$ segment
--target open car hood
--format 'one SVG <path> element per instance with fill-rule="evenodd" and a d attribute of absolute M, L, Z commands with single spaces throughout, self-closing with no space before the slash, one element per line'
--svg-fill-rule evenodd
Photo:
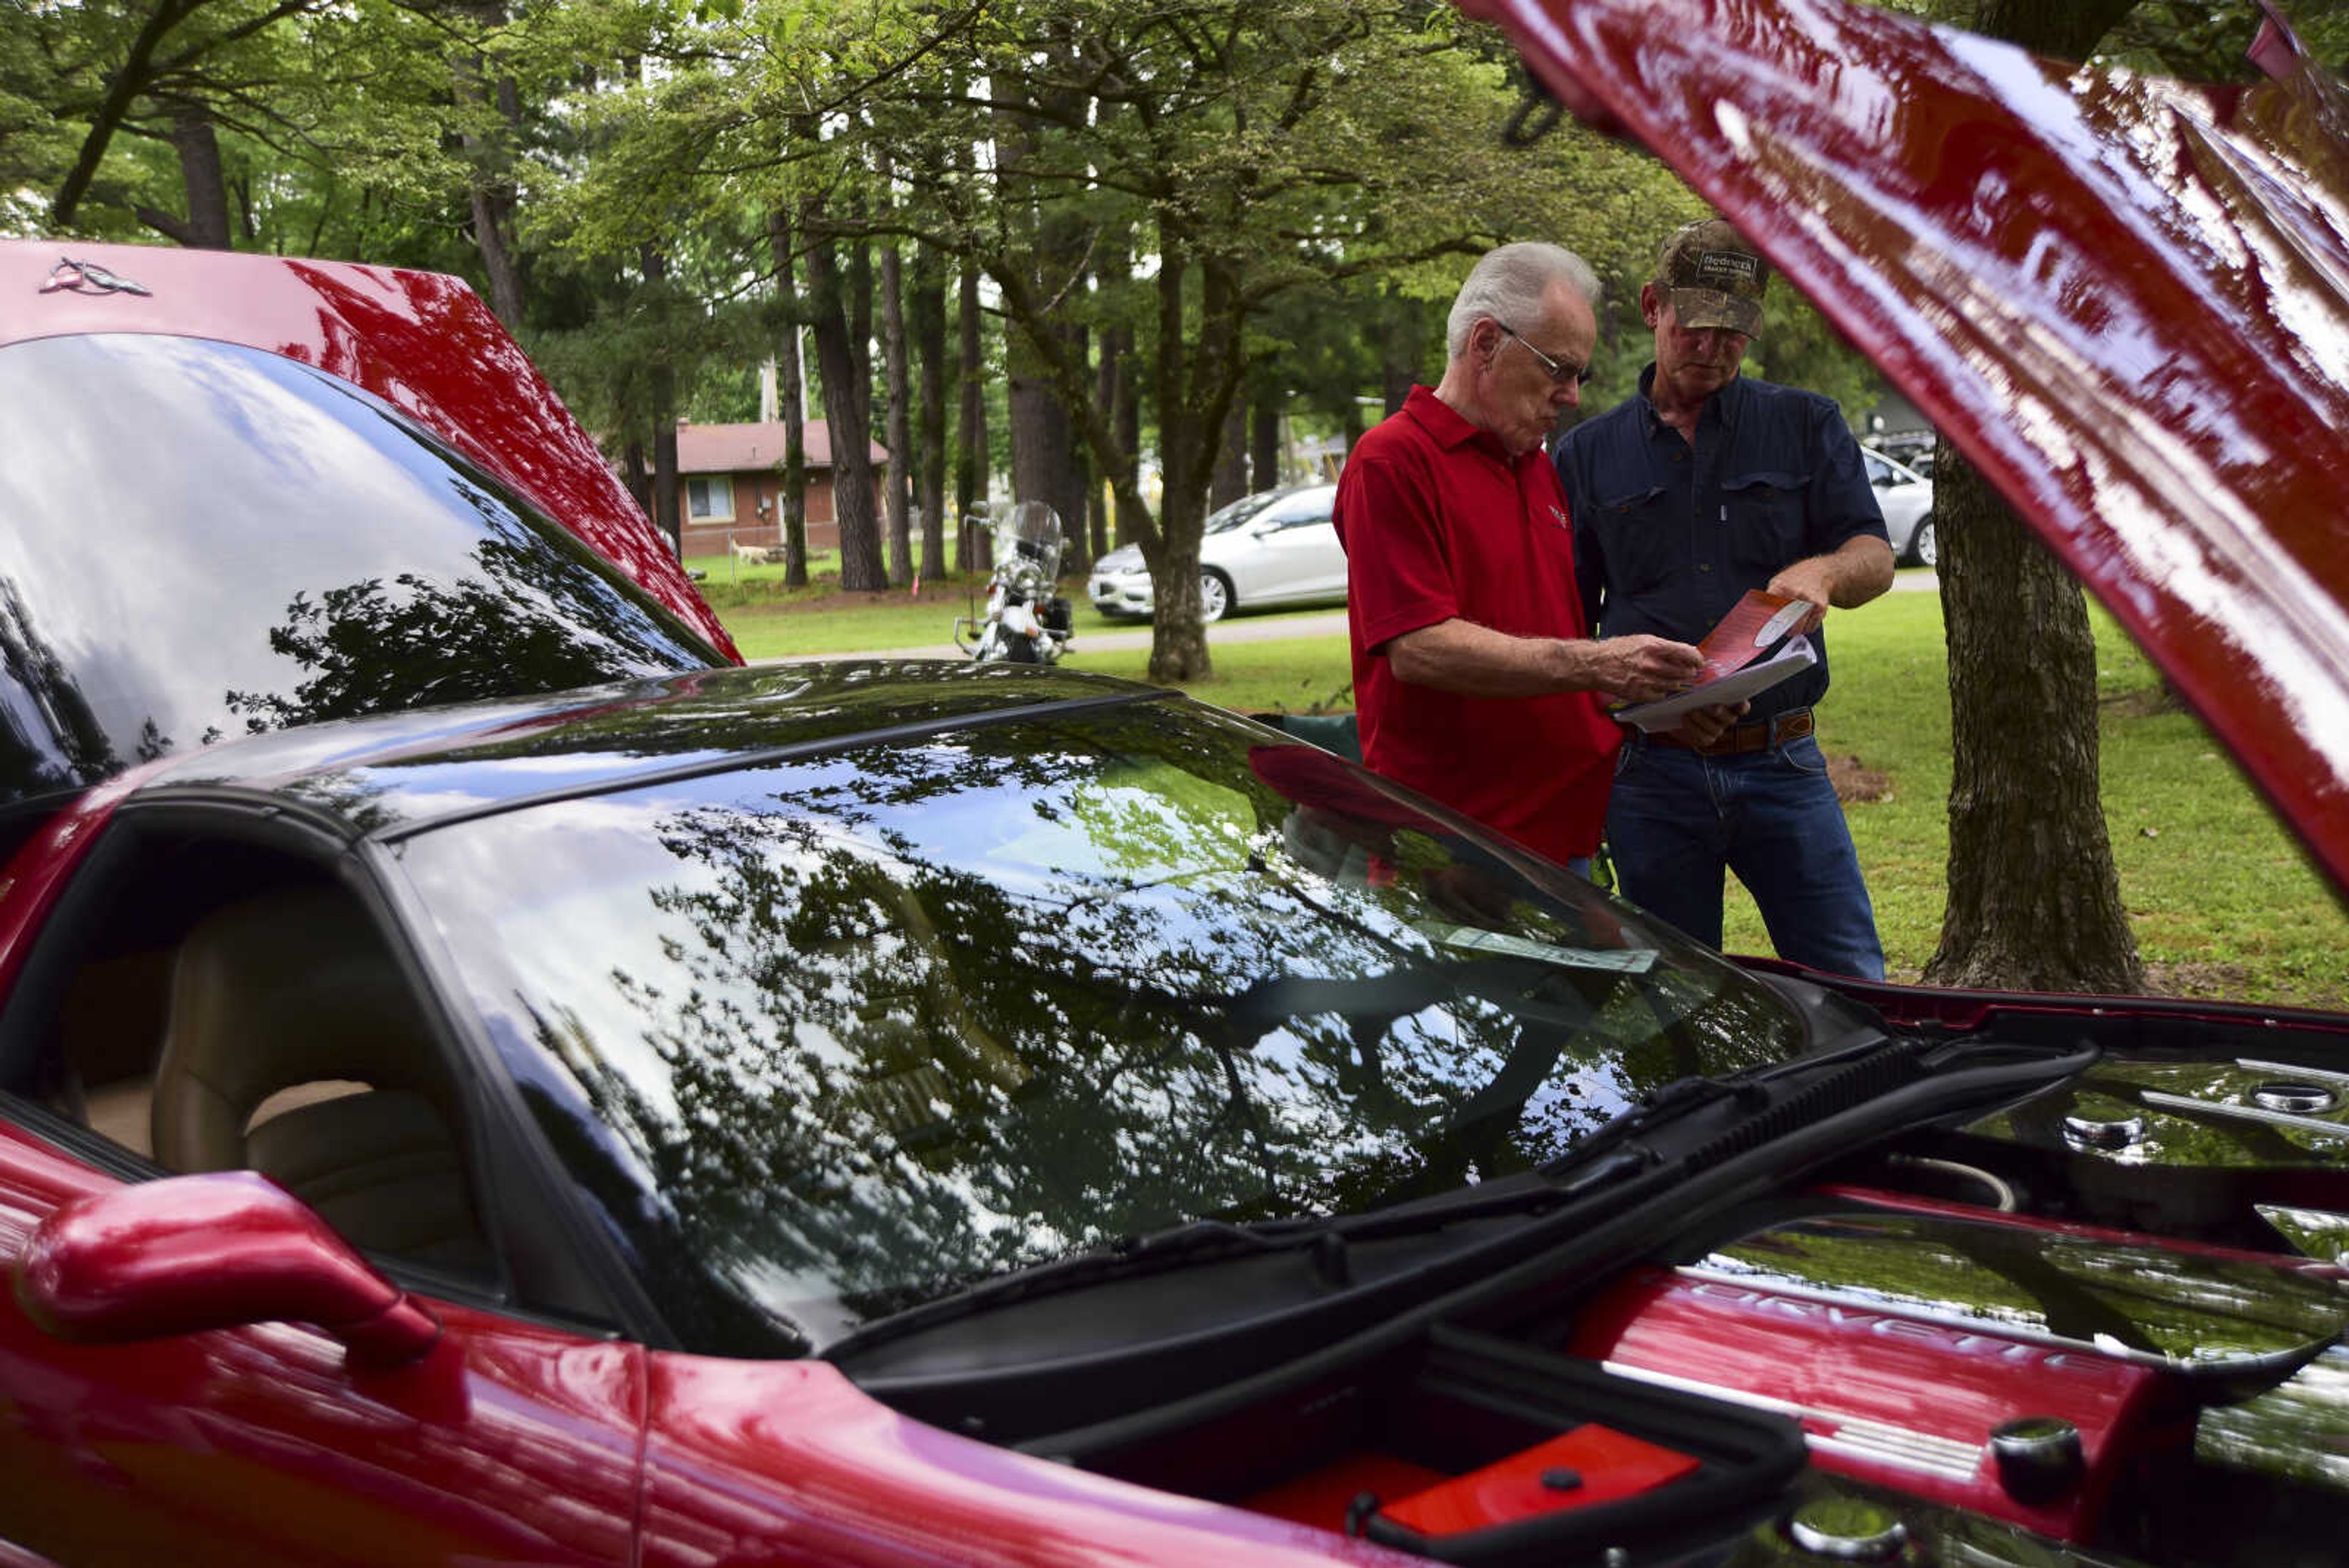
<path fill-rule="evenodd" d="M 2313 67 L 2272 13 L 2252 54 L 2271 79 L 2253 88 L 2204 87 L 2039 60 L 2013 47 L 1846 0 L 1460 0 L 1506 28 L 1537 76 L 1582 118 L 1647 145 L 1739 227 L 1975 464 L 2147 649 L 2297 830 L 2338 886 L 2349 888 L 2349 497 L 2343 460 L 2349 426 L 2349 92 Z"/>
<path fill-rule="evenodd" d="M 527 357 L 473 290 L 459 278 L 416 270 L 213 251 L 57 241 L 0 242 L 0 345 L 82 333 L 166 335 L 241 345 L 310 365 L 381 399 L 505 483 L 602 555 L 714 647 L 731 655 L 735 647 L 659 534 Z"/>
<path fill-rule="evenodd" d="M 0 242 L 0 810 L 85 789 L 137 763 L 245 733 L 477 699 L 502 699 L 711 667 L 733 647 L 658 535 L 511 337 L 465 285 L 436 275 L 250 255 L 36 242 Z"/>

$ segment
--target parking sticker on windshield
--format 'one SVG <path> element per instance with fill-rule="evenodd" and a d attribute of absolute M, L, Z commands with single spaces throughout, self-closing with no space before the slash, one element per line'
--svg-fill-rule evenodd
<path fill-rule="evenodd" d="M 1602 950 L 1564 947 L 1473 927 L 1454 925 L 1421 928 L 1423 933 L 1444 945 L 1465 950 L 1533 959 L 1565 967 L 1628 973 L 1644 973 L 1651 968 L 1660 954 L 1654 950 Z"/>

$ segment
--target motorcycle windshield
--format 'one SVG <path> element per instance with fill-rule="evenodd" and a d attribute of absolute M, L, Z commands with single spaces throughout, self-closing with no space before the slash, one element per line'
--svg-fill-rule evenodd
<path fill-rule="evenodd" d="M 1017 504 L 997 525 L 997 548 L 999 560 L 1022 560 L 1033 564 L 1047 576 L 1057 576 L 1061 548 L 1061 523 L 1056 510 L 1043 502 L 1029 501 Z"/>

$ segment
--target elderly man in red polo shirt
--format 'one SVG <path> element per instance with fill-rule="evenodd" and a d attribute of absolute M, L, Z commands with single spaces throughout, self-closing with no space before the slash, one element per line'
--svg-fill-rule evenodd
<path fill-rule="evenodd" d="M 1349 557 L 1352 666 L 1364 760 L 1375 771 L 1413 787 L 1551 858 L 1585 870 L 1599 843 L 1619 732 L 1601 700 L 1650 701 L 1685 686 L 1703 664 L 1694 647 L 1651 635 L 1592 640 L 1583 618 L 1566 498 L 1542 445 L 1562 409 L 1577 404 L 1596 340 L 1597 279 L 1582 259 L 1557 245 L 1525 242 L 1493 250 L 1473 268 L 1449 315 L 1447 369 L 1438 387 L 1414 387 L 1402 410 L 1360 439 L 1340 477 L 1334 522 Z M 1692 727 L 1717 730 L 1725 713 L 1698 714 Z"/>

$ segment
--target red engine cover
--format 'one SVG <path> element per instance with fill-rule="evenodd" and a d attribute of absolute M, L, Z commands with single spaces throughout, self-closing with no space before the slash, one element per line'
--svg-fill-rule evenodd
<path fill-rule="evenodd" d="M 1569 1349 L 1624 1374 L 1789 1415 L 1801 1423 L 1816 1463 L 1826 1469 L 2006 1520 L 2061 1539 L 2088 1533 L 2118 1471 L 2150 1445 L 2184 1439 L 2191 1429 L 2158 1430 L 2149 1418 L 2164 1373 L 2127 1362 L 1689 1271 L 1646 1269 L 1629 1277 L 1583 1312 Z M 1990 1449 L 1992 1429 L 2022 1416 L 2056 1416 L 2077 1428 L 2086 1468 L 2080 1486 L 2055 1501 L 2032 1506 L 2008 1495 Z"/>

